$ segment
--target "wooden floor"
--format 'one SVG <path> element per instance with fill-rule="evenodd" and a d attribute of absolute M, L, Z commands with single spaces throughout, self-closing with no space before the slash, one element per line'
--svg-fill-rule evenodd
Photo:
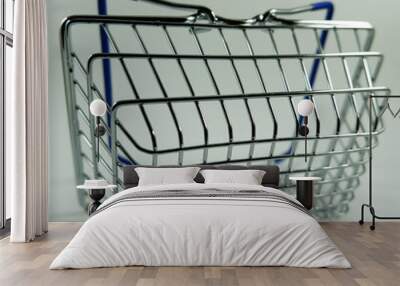
<path fill-rule="evenodd" d="M 367 225 L 361 226 L 355 223 L 326 223 L 322 224 L 324 228 L 351 262 L 354 268 L 348 270 L 332 269 L 310 269 L 279 267 L 137 267 L 109 268 L 82 270 L 48 270 L 48 266 L 80 227 L 79 223 L 50 223 L 50 231 L 46 236 L 32 243 L 26 244 L 10 244 L 7 238 L 0 241 L 0 286 L 35 285 L 66 285 L 70 286 L 79 285 L 138 285 L 143 286 L 164 285 L 168 286 L 191 285 L 225 285 L 230 286 L 241 285 L 245 286 L 278 285 L 369 285 L 400 285 L 400 223 L 390 222 L 379 222 L 375 232 L 371 232 Z"/>

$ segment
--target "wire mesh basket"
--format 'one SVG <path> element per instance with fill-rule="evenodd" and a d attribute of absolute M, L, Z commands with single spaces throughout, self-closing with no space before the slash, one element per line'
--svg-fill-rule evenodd
<path fill-rule="evenodd" d="M 183 5 L 187 9 L 194 9 L 195 13 L 185 17 L 162 17 L 87 15 L 69 16 L 61 27 L 61 42 L 67 105 L 77 181 L 98 175 L 121 185 L 121 166 L 128 164 L 156 165 L 227 164 L 278 164 L 281 169 L 281 188 L 293 193 L 294 187 L 288 178 L 291 174 L 320 176 L 323 180 L 316 186 L 314 214 L 322 218 L 339 216 L 346 212 L 366 167 L 368 147 L 368 96 L 372 94 L 389 95 L 389 89 L 375 83 L 383 60 L 382 54 L 371 50 L 374 34 L 373 26 L 365 22 L 331 21 L 333 10 L 332 3 L 325 2 L 292 9 L 273 9 L 249 19 L 240 20 L 218 17 L 207 7 Z M 102 120 L 108 134 L 100 139 L 100 157 L 97 163 L 95 148 L 94 119 L 89 112 L 89 103 L 96 98 L 104 99 L 108 106 L 107 116 Z M 304 140 L 297 131 L 302 119 L 296 113 L 297 103 L 304 98 L 309 98 L 315 103 L 315 113 L 309 118 L 309 161 L 304 162 Z M 294 20 L 292 15 L 317 10 L 325 11 L 327 20 Z M 375 136 L 383 131 L 383 123 L 376 119 Z M 151 1 L 179 8 L 183 6 L 162 1 Z M 381 104 L 374 100 L 374 112 L 379 113 Z"/>

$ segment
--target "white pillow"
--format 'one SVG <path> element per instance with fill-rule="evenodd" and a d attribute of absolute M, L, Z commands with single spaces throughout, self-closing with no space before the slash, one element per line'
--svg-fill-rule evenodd
<path fill-rule="evenodd" d="M 261 185 L 264 176 L 266 172 L 261 170 L 223 170 L 207 169 L 200 172 L 202 176 L 203 176 L 205 180 L 205 184 L 218 183 L 243 184 L 252 185 Z"/>
<path fill-rule="evenodd" d="M 139 179 L 138 186 L 155 185 L 176 184 L 195 183 L 193 179 L 195 178 L 200 169 L 199 167 L 193 167 L 171 168 L 154 168 L 138 167 L 134 169 L 138 175 Z"/>

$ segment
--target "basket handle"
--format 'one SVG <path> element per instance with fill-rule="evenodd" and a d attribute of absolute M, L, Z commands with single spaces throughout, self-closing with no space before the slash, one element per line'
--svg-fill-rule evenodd
<path fill-rule="evenodd" d="M 188 17 L 188 20 L 196 20 L 202 18 L 204 19 L 204 17 L 208 18 L 210 21 L 215 22 L 217 21 L 217 18 L 213 11 L 209 8 L 208 7 L 199 5 L 191 4 L 178 3 L 165 0 L 132 0 L 135 1 L 141 1 L 169 7 L 183 9 L 195 10 L 198 11 L 194 14 Z"/>
<path fill-rule="evenodd" d="M 327 10 L 325 20 L 332 20 L 334 10 L 334 6 L 330 1 L 317 2 L 309 5 L 287 9 L 270 9 L 264 13 L 260 14 L 248 19 L 232 19 L 218 16 L 208 7 L 199 5 L 178 3 L 165 0 L 132 0 L 135 1 L 142 1 L 174 8 L 183 9 L 196 10 L 197 12 L 187 17 L 187 20 L 193 22 L 200 19 L 207 19 L 212 22 L 223 22 L 227 24 L 252 24 L 270 21 L 274 21 L 291 24 L 295 23 L 296 20 L 288 19 L 280 16 L 293 15 L 306 12 L 320 10 Z"/>
<path fill-rule="evenodd" d="M 298 14 L 311 11 L 323 10 L 327 10 L 325 20 L 332 20 L 334 11 L 334 4 L 328 1 L 318 2 L 309 5 L 303 6 L 287 9 L 276 9 L 274 8 L 269 10 L 263 14 L 259 15 L 261 21 L 276 21 L 286 23 L 295 23 L 296 20 L 284 18 L 280 16 L 285 16 Z"/>

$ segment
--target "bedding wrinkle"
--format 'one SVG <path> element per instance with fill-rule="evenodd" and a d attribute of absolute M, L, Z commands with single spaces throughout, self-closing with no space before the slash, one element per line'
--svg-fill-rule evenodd
<path fill-rule="evenodd" d="M 320 260 L 326 259 L 331 253 L 335 253 L 331 258 L 330 262 L 332 263 L 332 268 L 342 268 L 344 264 L 346 266 L 343 268 L 350 268 L 351 266 L 349 262 L 345 259 L 343 254 L 340 251 L 334 252 L 335 246 L 323 229 L 322 229 L 323 235 L 316 236 L 315 234 L 306 233 L 307 239 L 300 251 L 299 259 L 299 263 L 309 263 L 313 265 L 317 265 Z M 310 232 L 315 232 L 315 229 L 309 229 Z"/>
<path fill-rule="evenodd" d="M 239 253 L 237 250 L 237 246 L 240 242 L 240 239 L 237 238 L 240 237 L 240 232 L 238 232 L 238 224 L 235 222 L 231 222 L 227 224 L 221 229 L 223 229 L 222 233 L 223 235 L 222 239 L 223 243 L 221 250 L 224 262 L 225 261 L 230 261 L 234 264 L 238 264 L 236 256 L 238 252 Z M 225 250 L 229 250 L 230 251 L 225 251 Z"/>
<path fill-rule="evenodd" d="M 213 229 L 216 227 L 212 223 L 208 223 L 205 229 L 206 233 L 212 234 L 214 235 L 207 235 L 206 238 L 205 242 L 208 247 L 207 250 L 209 253 L 211 260 L 215 261 L 220 255 L 221 254 L 217 251 L 221 249 L 222 245 L 223 244 L 219 245 L 217 244 L 222 242 L 221 241 L 218 236 L 219 236 L 219 232 L 217 229 Z M 213 246 L 215 247 L 210 247 Z"/>
<path fill-rule="evenodd" d="M 275 236 L 268 235 L 269 232 L 273 233 L 274 231 L 273 227 L 270 225 L 261 229 L 257 229 L 254 236 L 249 236 L 250 238 L 247 243 L 243 248 L 246 252 L 247 258 L 243 265 L 247 265 L 253 261 L 264 261 L 268 258 L 274 259 L 272 242 L 276 239 L 279 239 L 279 231 L 277 234 L 278 238 L 275 238 Z"/>
<path fill-rule="evenodd" d="M 311 230 L 305 225 L 291 224 L 287 224 L 280 232 L 281 236 L 272 241 L 270 246 L 273 251 L 274 260 L 277 265 L 282 265 L 283 261 L 287 261 L 291 264 L 296 265 L 298 260 L 306 253 L 299 251 L 307 242 L 308 233 L 307 232 Z"/>
<path fill-rule="evenodd" d="M 126 250 L 130 249 L 129 245 L 129 241 L 123 239 L 117 235 L 111 234 L 113 235 L 105 235 L 108 231 L 108 226 L 103 226 L 99 228 L 103 231 L 93 235 L 97 238 L 95 242 L 98 248 L 98 252 L 100 253 L 101 257 L 104 261 L 104 264 L 109 265 L 119 264 L 120 265 L 126 265 L 129 260 L 129 256 Z M 126 231 L 127 225 L 122 221 L 114 221 L 114 230 L 116 233 L 122 231 Z M 115 253 L 115 257 L 117 257 L 120 259 L 109 259 L 111 258 L 105 254 L 110 252 Z"/>
<path fill-rule="evenodd" d="M 153 263 L 159 264 L 161 260 L 161 257 L 165 257 L 171 254 L 168 250 L 168 244 L 174 243 L 166 239 L 167 235 L 165 227 L 166 224 L 163 217 L 159 217 L 161 218 L 155 221 L 151 219 L 145 222 L 144 228 L 148 234 L 142 232 L 141 238 L 144 243 L 146 237 L 150 237 L 149 244 L 153 246 L 152 248 L 152 252 L 150 252 L 155 258 Z M 174 233 L 176 235 L 180 235 L 175 230 L 172 225 L 170 225 L 171 229 L 169 231 Z M 152 258 L 144 252 L 146 256 L 145 262 L 149 261 L 151 263 Z"/>
<path fill-rule="evenodd" d="M 141 220 L 136 217 L 132 216 L 126 221 L 130 222 L 128 224 L 128 236 L 129 246 L 126 251 L 129 256 L 129 259 L 134 259 L 141 260 L 138 258 L 143 257 L 145 257 L 145 253 L 148 252 L 152 251 L 152 248 L 150 242 L 146 240 L 147 241 L 141 241 L 140 238 L 141 237 L 140 233 L 144 228 L 145 227 Z"/>
<path fill-rule="evenodd" d="M 154 255 L 156 258 L 158 252 L 153 249 L 157 246 L 152 243 L 151 236 L 147 234 L 146 223 L 137 217 L 134 217 L 134 219 L 131 219 L 131 222 L 134 227 L 131 228 L 131 232 L 132 236 L 130 240 L 131 244 L 130 248 L 134 250 L 131 259 L 136 259 L 137 261 L 141 261 L 144 265 L 149 262 L 146 254 L 150 255 Z M 147 237 L 147 239 L 143 240 L 142 237 Z"/>

